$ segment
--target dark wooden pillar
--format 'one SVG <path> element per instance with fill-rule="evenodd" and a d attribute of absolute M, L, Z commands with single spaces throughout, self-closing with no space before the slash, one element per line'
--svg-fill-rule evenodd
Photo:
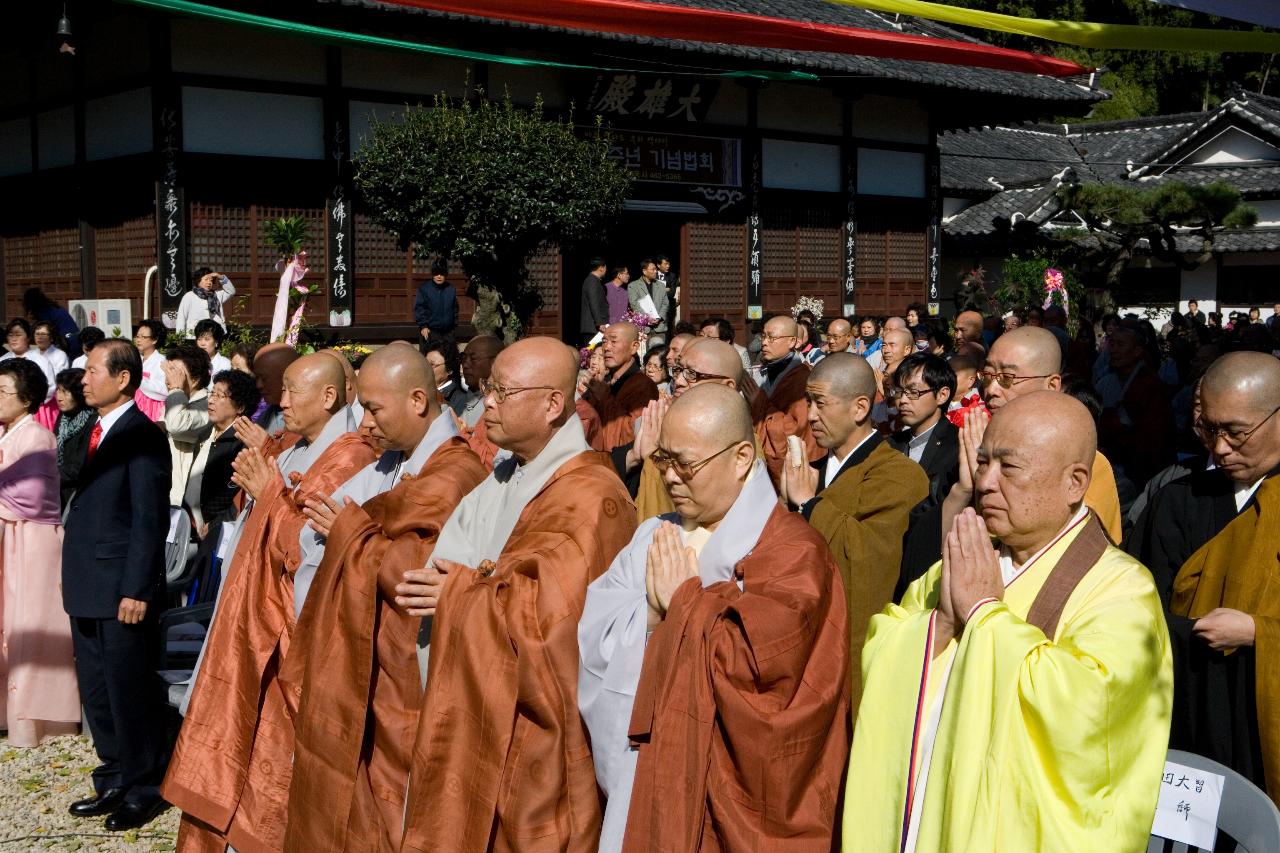
<path fill-rule="evenodd" d="M 153 133 L 158 274 L 156 280 L 159 293 L 160 318 L 169 329 L 175 328 L 178 305 L 189 286 L 187 245 L 189 237 L 189 219 L 182 179 L 182 124 L 181 91 L 172 76 L 170 31 L 168 18 L 157 15 L 151 21 L 152 88 L 151 94 Z M 150 306 L 144 306 L 144 315 L 150 313 Z"/>
<path fill-rule="evenodd" d="M 354 220 L 349 117 L 349 103 L 342 90 L 341 48 L 331 46 L 326 48 L 327 84 L 324 106 L 326 143 L 326 160 L 333 183 L 327 192 L 325 233 L 327 250 L 326 286 L 328 291 L 329 314 L 328 321 L 332 327 L 349 327 L 354 321 Z"/>
<path fill-rule="evenodd" d="M 761 214 L 762 176 L 762 144 L 758 124 L 759 82 L 749 80 L 747 90 L 747 126 L 744 139 L 745 157 L 747 168 L 747 203 L 748 207 L 747 224 L 747 317 L 751 320 L 761 319 L 763 315 L 762 282 L 762 237 Z"/>

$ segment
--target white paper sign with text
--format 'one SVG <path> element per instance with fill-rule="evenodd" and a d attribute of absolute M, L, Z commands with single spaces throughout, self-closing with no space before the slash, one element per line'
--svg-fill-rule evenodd
<path fill-rule="evenodd" d="M 1223 776 L 1172 762 L 1166 762 L 1152 830 L 1153 835 L 1212 851 L 1216 838 L 1218 813 L 1221 803 L 1224 780 Z"/>

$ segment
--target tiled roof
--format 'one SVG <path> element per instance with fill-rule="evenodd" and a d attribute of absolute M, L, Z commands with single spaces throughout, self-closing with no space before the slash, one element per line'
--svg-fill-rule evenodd
<path fill-rule="evenodd" d="M 1280 229 L 1272 228 L 1256 228 L 1240 230 L 1224 230 L 1215 235 L 1213 254 L 1223 254 L 1243 252 L 1263 252 L 1280 251 Z M 1178 237 L 1177 244 L 1179 251 L 1190 254 L 1200 252 L 1202 248 L 1202 240 L 1197 237 Z"/>
<path fill-rule="evenodd" d="M 1226 181 L 1247 197 L 1252 195 L 1280 193 L 1280 163 L 1266 163 L 1264 164 L 1201 165 L 1193 167 L 1171 170 L 1158 177 L 1142 180 L 1139 185 L 1156 185 L 1171 181 L 1179 181 L 1195 186 L 1201 186 L 1218 181 Z"/>
<path fill-rule="evenodd" d="M 1062 109 L 1067 104 L 1085 105 L 1106 98 L 1105 93 L 1089 88 L 1086 80 L 1053 78 L 1039 75 L 944 64 L 823 52 L 789 51 L 704 42 L 593 32 L 494 20 L 394 5 L 373 0 L 317 0 L 317 2 L 359 6 L 395 13 L 414 14 L 545 31 L 564 32 L 589 38 L 594 42 L 623 42 L 720 56 L 734 60 L 735 67 L 745 63 L 775 67 L 779 66 L 841 76 L 889 79 L 935 87 L 985 93 L 1056 104 Z M 752 14 L 973 42 L 979 41 L 938 24 L 904 16 L 896 22 L 891 16 L 819 0 L 652 0 L 661 3 Z"/>
<path fill-rule="evenodd" d="M 1054 185 L 1037 187 L 1005 190 L 971 206 L 945 221 L 944 228 L 948 235 L 970 235 L 989 234 L 1002 228 L 1001 223 L 1008 223 L 1017 212 L 1040 225 L 1059 211 Z"/>

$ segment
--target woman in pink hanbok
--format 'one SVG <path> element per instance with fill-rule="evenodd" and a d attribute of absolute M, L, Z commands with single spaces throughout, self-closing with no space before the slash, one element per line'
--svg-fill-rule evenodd
<path fill-rule="evenodd" d="M 21 358 L 0 362 L 0 599 L 0 675 L 4 679 L 0 700 L 0 724 L 7 727 L 10 746 L 36 746 L 47 736 L 76 733 L 81 716 L 69 621 L 63 608 L 61 589 L 61 551 L 63 531 L 60 521 L 59 482 L 55 438 L 34 416 L 47 394 L 45 375 L 36 364 Z"/>

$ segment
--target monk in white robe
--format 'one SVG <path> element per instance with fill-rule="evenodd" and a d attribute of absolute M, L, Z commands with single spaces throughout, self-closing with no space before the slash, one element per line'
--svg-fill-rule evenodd
<path fill-rule="evenodd" d="M 1172 658 L 1159 595 L 1148 569 L 1110 545 L 1101 525 L 1084 504 L 1097 440 L 1085 406 L 1066 395 L 1045 391 L 1020 396 L 994 414 L 973 460 L 980 515 L 968 508 L 958 515 L 944 543 L 943 560 L 910 586 L 902 601 L 872 619 L 863 653 L 864 693 L 856 724 L 845 797 L 844 848 L 853 851 L 1134 851 L 1146 849 L 1167 749 L 1172 697 Z"/>
<path fill-rule="evenodd" d="M 597 780 L 607 801 L 599 850 L 635 850 L 682 849 L 691 838 L 701 837 L 700 849 L 766 849 L 786 838 L 787 849 L 829 851 L 848 743 L 849 664 L 845 607 L 839 571 L 822 536 L 781 505 L 757 449 L 749 408 L 736 390 L 709 382 L 684 392 L 663 419 L 655 458 L 677 512 L 646 520 L 606 573 L 591 585 L 579 628 L 579 706 L 590 733 Z M 735 778 L 735 789 L 715 781 Z M 680 803 L 667 799 L 678 789 Z"/>

